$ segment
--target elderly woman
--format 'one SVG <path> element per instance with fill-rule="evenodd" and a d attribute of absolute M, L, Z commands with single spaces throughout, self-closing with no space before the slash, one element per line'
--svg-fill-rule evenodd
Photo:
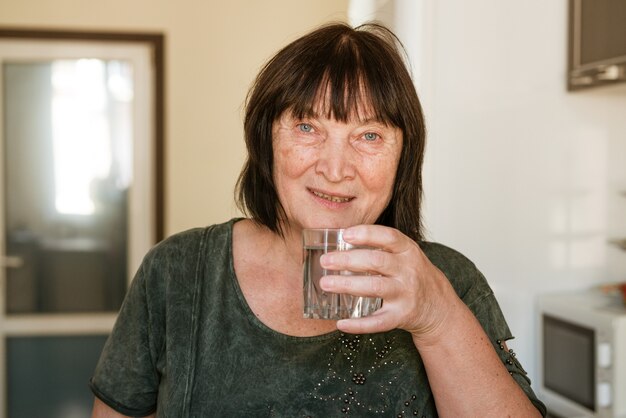
<path fill-rule="evenodd" d="M 157 245 L 146 257 L 133 282 L 90 384 L 96 396 L 93 417 L 143 416 L 174 417 L 320 417 L 356 416 L 529 417 L 545 415 L 545 408 L 532 391 L 526 374 L 504 342 L 512 337 L 491 289 L 477 268 L 461 254 L 441 245 L 423 241 L 420 221 L 421 177 L 425 132 L 420 104 L 395 36 L 381 25 L 371 24 L 353 29 L 345 24 L 333 24 L 315 30 L 282 49 L 262 69 L 248 97 L 245 124 L 248 159 L 238 182 L 238 203 L 249 217 L 177 234 Z M 325 269 L 376 272 L 370 276 L 326 276 L 321 281 L 324 291 L 383 298 L 383 307 L 368 317 L 337 320 L 303 319 L 301 230 L 314 227 L 345 227 L 344 240 L 381 249 L 328 254 L 320 260 Z"/>

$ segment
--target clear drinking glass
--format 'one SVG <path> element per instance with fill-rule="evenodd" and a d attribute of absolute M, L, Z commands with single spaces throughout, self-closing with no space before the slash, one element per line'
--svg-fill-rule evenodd
<path fill-rule="evenodd" d="M 325 229 L 304 229 L 303 237 L 304 265 L 303 269 L 304 285 L 303 289 L 304 299 L 304 317 L 316 319 L 335 319 L 356 318 L 369 315 L 381 307 L 382 303 L 381 298 L 355 296 L 347 294 L 339 294 L 326 292 L 321 289 L 319 283 L 321 277 L 327 275 L 369 275 L 369 272 L 356 272 L 344 270 L 340 271 L 328 270 L 321 267 L 320 256 L 328 252 L 343 251 L 361 248 L 372 249 L 372 247 L 351 245 L 343 240 L 343 229 L 323 228 Z"/>

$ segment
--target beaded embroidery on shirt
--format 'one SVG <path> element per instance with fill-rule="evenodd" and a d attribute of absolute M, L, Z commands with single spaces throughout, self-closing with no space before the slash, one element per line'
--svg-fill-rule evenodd
<path fill-rule="evenodd" d="M 507 369 L 514 367 L 522 374 L 525 375 L 527 374 L 519 362 L 516 358 L 516 354 L 513 349 L 509 349 L 506 351 L 507 347 L 505 345 L 505 341 L 498 339 L 496 342 L 499 349 L 503 352 L 505 352 L 505 361 Z M 509 374 L 513 375 L 513 371 L 509 370 Z"/>
<path fill-rule="evenodd" d="M 389 393 L 394 389 L 403 365 L 387 357 L 394 345 L 395 337 L 390 337 L 383 340 L 374 338 L 370 336 L 340 334 L 339 339 L 339 344 L 333 346 L 328 358 L 326 375 L 314 385 L 314 389 L 308 394 L 313 399 L 324 402 L 331 402 L 337 405 L 338 416 L 360 416 L 364 414 L 372 415 L 406 417 L 411 416 L 421 416 L 414 402 L 417 397 L 415 393 L 403 402 L 403 410 L 393 411 L 397 405 L 391 405 Z M 366 365 L 360 357 L 375 358 Z M 382 381 L 378 374 L 382 374 L 388 377 Z M 367 351 L 370 356 L 361 356 Z M 337 391 L 338 386 L 345 389 Z"/>

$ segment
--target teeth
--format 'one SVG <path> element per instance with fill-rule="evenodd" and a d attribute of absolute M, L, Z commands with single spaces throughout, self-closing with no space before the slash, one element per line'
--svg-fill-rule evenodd
<path fill-rule="evenodd" d="M 351 200 L 351 198 L 345 197 L 339 197 L 327 195 L 326 194 L 315 191 L 313 191 L 313 194 L 321 198 L 334 202 L 339 203 L 343 203 L 347 202 Z"/>

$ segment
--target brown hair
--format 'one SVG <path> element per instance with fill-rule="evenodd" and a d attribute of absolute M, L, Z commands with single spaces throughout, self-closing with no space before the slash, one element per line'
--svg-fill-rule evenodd
<path fill-rule="evenodd" d="M 421 172 L 425 143 L 425 126 L 421 106 L 411 78 L 404 61 L 404 50 L 396 36 L 381 24 L 371 23 L 354 28 L 342 23 L 334 23 L 317 29 L 287 45 L 266 63 L 258 75 L 247 97 L 244 130 L 248 156 L 237 183 L 236 196 L 238 207 L 255 221 L 282 235 L 281 223 L 284 219 L 284 211 L 277 195 L 273 177 L 272 124 L 286 111 L 292 111 L 296 117 L 312 116 L 320 100 L 324 100 L 322 108 L 331 116 L 340 121 L 346 121 L 355 115 L 359 115 L 364 105 L 374 113 L 374 117 L 389 125 L 398 127 L 403 132 L 403 146 L 390 202 L 375 223 L 396 228 L 416 241 L 422 239 L 420 208 L 422 196 L 422 177 Z"/>

